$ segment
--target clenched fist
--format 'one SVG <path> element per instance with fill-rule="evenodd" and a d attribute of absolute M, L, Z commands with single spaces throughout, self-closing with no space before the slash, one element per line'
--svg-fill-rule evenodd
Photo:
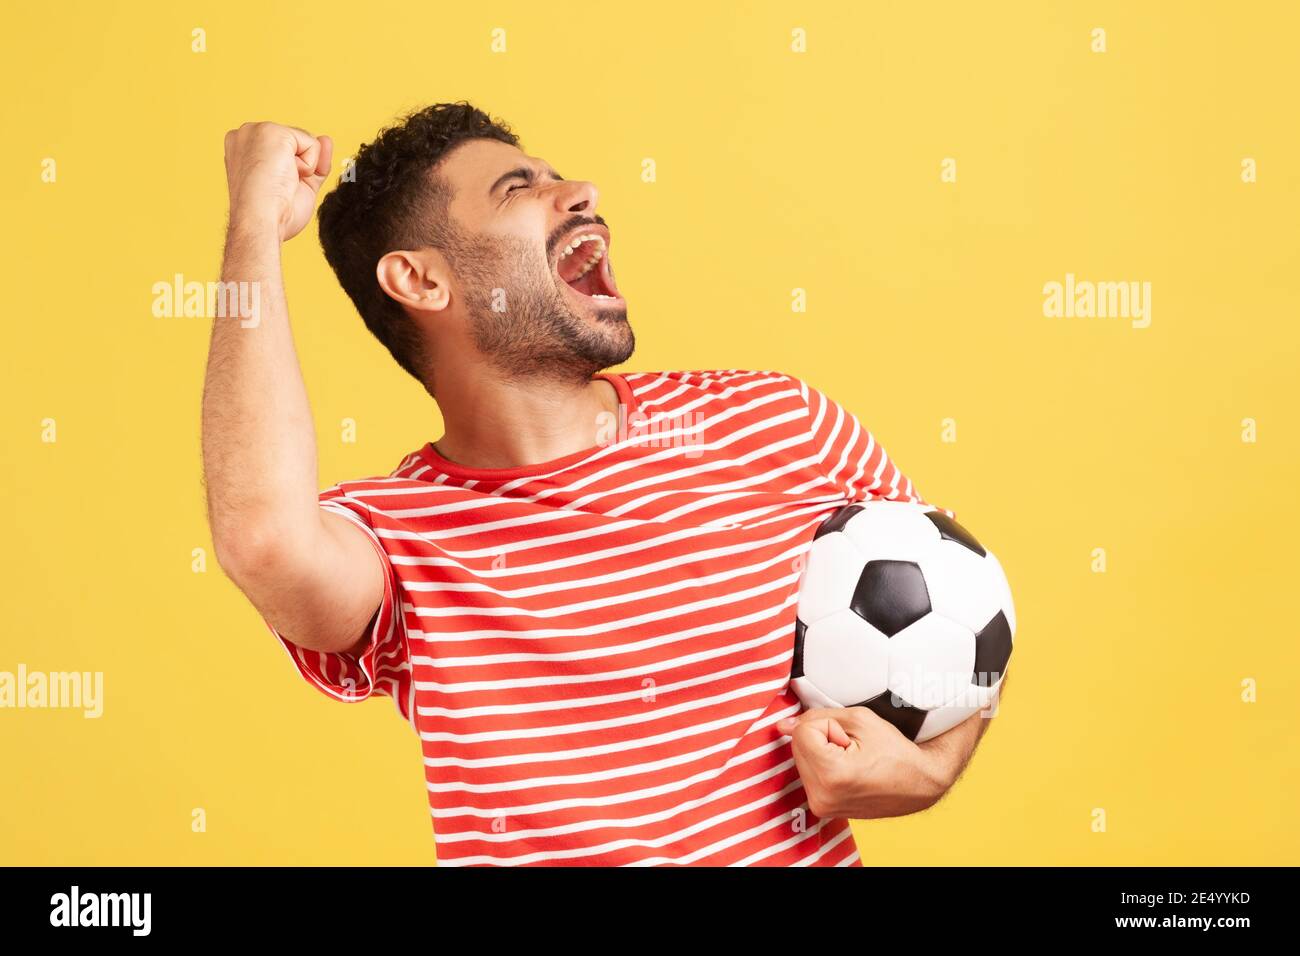
<path fill-rule="evenodd" d="M 863 705 L 846 708 L 815 708 L 776 723 L 777 732 L 790 735 L 794 760 L 807 794 L 809 811 L 818 818 L 867 819 L 905 815 L 926 809 L 936 803 L 955 782 L 988 722 L 978 711 L 957 727 L 919 745 L 907 739 L 898 729 Z"/>
<path fill-rule="evenodd" d="M 229 187 L 231 224 L 273 229 L 283 243 L 303 229 L 311 217 L 317 193 L 331 167 L 333 144 L 328 136 L 315 137 L 301 129 L 267 122 L 246 123 L 225 135 L 225 162 Z"/>

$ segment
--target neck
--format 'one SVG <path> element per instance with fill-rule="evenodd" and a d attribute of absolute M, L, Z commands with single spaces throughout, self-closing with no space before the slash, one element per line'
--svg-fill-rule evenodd
<path fill-rule="evenodd" d="M 560 458 L 597 445 L 604 415 L 617 415 L 620 400 L 612 384 L 602 378 L 581 382 L 543 380 L 511 381 L 495 376 L 490 369 L 465 365 L 455 370 L 439 369 L 436 375 L 436 398 L 444 419 L 444 434 L 436 443 L 438 454 L 450 461 L 468 468 L 497 469 L 522 467 Z"/>

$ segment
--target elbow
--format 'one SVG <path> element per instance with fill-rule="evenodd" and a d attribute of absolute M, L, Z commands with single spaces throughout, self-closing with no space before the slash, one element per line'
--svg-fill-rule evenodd
<path fill-rule="evenodd" d="M 282 563 L 286 547 L 286 536 L 281 529 L 267 523 L 248 522 L 232 523 L 214 523 L 212 527 L 214 553 L 219 566 L 236 585 L 247 593 L 250 582 L 271 572 Z"/>

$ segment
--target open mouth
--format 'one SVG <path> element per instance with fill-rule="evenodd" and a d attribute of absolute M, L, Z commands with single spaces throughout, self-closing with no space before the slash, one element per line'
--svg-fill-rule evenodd
<path fill-rule="evenodd" d="M 594 232 L 578 232 L 560 252 L 556 267 L 557 274 L 566 285 L 580 295 L 594 300 L 621 301 L 608 266 L 607 243 L 604 237 Z"/>

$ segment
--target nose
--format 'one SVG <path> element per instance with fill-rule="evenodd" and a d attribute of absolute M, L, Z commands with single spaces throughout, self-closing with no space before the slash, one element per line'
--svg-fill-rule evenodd
<path fill-rule="evenodd" d="M 564 215 L 579 214 L 594 215 L 598 201 L 598 191 L 593 183 L 582 181 L 571 181 L 567 180 L 557 184 L 554 199 L 557 211 Z"/>

